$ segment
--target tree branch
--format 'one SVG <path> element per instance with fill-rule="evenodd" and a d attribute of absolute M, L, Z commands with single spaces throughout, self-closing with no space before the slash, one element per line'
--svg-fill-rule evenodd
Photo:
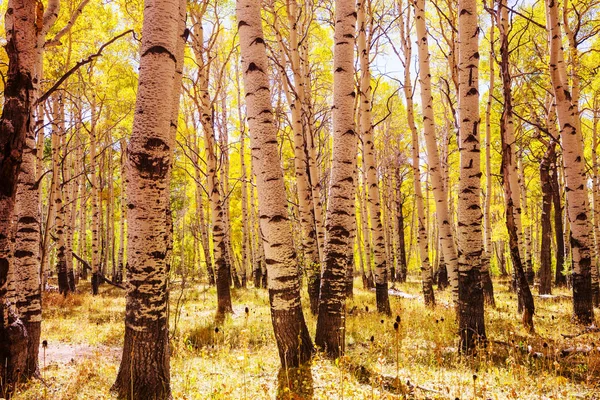
<path fill-rule="evenodd" d="M 41 96 L 40 96 L 36 102 L 36 105 L 43 102 L 48 99 L 49 96 L 60 87 L 61 84 L 65 82 L 68 78 L 80 68 L 85 65 L 91 62 L 102 55 L 102 51 L 108 46 L 117 40 L 126 35 L 134 31 L 130 29 L 114 37 L 110 40 L 101 46 L 97 52 L 91 55 L 87 58 L 80 61 L 68 71 L 49 89 Z"/>

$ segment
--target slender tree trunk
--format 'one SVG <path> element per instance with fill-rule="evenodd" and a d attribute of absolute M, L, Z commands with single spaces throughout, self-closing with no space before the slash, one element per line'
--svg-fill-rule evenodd
<path fill-rule="evenodd" d="M 554 282 L 556 286 L 566 286 L 566 276 L 564 272 L 565 260 L 565 246 L 564 235 L 563 212 L 563 207 L 561 203 L 561 192 L 558 177 L 558 162 L 556 158 L 550 165 L 550 183 L 552 190 L 552 199 L 554 211 L 554 227 L 556 248 L 555 263 L 555 280 Z M 547 118 L 547 124 L 549 131 L 554 138 L 558 138 L 558 131 L 556 128 L 556 119 L 555 106 L 551 105 Z"/>
<path fill-rule="evenodd" d="M 458 188 L 458 272 L 459 277 L 458 312 L 458 325 L 462 351 L 472 351 L 478 343 L 486 340 L 484 316 L 484 303 L 481 279 L 481 258 L 483 250 L 483 242 L 481 222 L 482 214 L 479 196 L 481 183 L 479 132 L 479 90 L 478 69 L 479 65 L 478 36 L 479 30 L 476 0 L 458 0 L 458 46 L 459 58 L 458 71 L 459 87 L 458 98 L 460 169 L 460 176 Z"/>
<path fill-rule="evenodd" d="M 551 234 L 552 234 L 551 216 L 552 208 L 552 191 L 550 183 L 550 178 L 551 164 L 555 162 L 554 143 L 549 143 L 548 148 L 540 164 L 540 183 L 542 191 L 542 215 L 541 222 L 542 226 L 540 256 L 540 268 L 538 272 L 539 280 L 539 294 L 551 294 L 552 278 Z"/>
<path fill-rule="evenodd" d="M 421 90 L 421 102 L 423 106 L 423 123 L 429 168 L 435 201 L 438 224 L 444 257 L 453 290 L 454 299 L 458 298 L 457 261 L 458 257 L 449 214 L 448 196 L 444 188 L 444 178 L 438 151 L 438 146 L 435 136 L 435 126 L 433 108 L 433 98 L 431 88 L 430 58 L 425 20 L 425 0 L 416 0 L 414 4 L 420 72 L 419 79 Z M 484 280 L 488 289 L 486 298 L 493 298 L 493 289 L 489 289 L 492 281 Z M 482 265 L 482 274 L 485 278 L 487 271 L 487 266 Z"/>
<path fill-rule="evenodd" d="M 275 29 L 278 35 L 278 40 L 280 48 L 282 68 L 282 84 L 291 112 L 291 126 L 293 134 L 294 164 L 298 202 L 298 213 L 301 230 L 301 252 L 303 256 L 304 264 L 302 269 L 306 271 L 308 283 L 307 287 L 309 296 L 311 313 L 317 314 L 318 309 L 320 278 L 321 271 L 319 250 L 316 227 L 314 216 L 314 205 L 312 196 L 306 152 L 307 145 L 304 136 L 304 128 L 302 112 L 302 102 L 303 98 L 302 77 L 300 71 L 300 61 L 298 47 L 296 0 L 290 0 L 288 4 L 288 17 L 290 29 L 289 42 L 290 62 L 294 77 L 294 87 L 290 87 L 286 71 L 285 47 L 276 21 Z"/>
<path fill-rule="evenodd" d="M 344 354 L 345 334 L 345 321 L 344 317 L 345 299 L 344 283 L 345 272 L 352 249 L 350 238 L 356 186 L 353 176 L 357 155 L 357 140 L 354 122 L 354 102 L 356 95 L 354 88 L 354 38 L 356 26 L 356 9 L 353 1 L 335 0 L 335 10 L 333 80 L 334 81 L 332 118 L 333 130 L 333 160 L 332 164 L 326 221 L 327 234 L 324 249 L 324 258 L 316 336 L 316 344 L 334 358 Z"/>
<path fill-rule="evenodd" d="M 600 306 L 600 289 L 598 286 L 598 275 L 600 272 L 600 193 L 597 192 L 600 190 L 599 183 L 597 150 L 598 142 L 598 124 L 599 120 L 598 97 L 594 97 L 594 106 L 592 132 L 592 186 L 592 193 L 594 217 L 595 255 L 595 265 L 591 268 L 595 268 L 596 272 L 596 281 L 593 285 L 594 295 L 593 302 L 596 307 Z"/>
<path fill-rule="evenodd" d="M 268 284 L 272 321 L 282 367 L 286 368 L 296 368 L 307 362 L 312 355 L 313 347 L 303 315 L 300 299 L 300 286 L 297 277 L 297 264 L 296 253 L 292 246 L 292 229 L 289 220 L 283 174 L 279 158 L 277 137 L 271 104 L 271 93 L 269 88 L 267 56 L 263 36 L 259 2 L 252 0 L 238 0 L 236 10 L 239 30 L 248 124 L 250 129 L 252 153 L 255 163 L 259 201 L 259 220 L 268 271 Z"/>
<path fill-rule="evenodd" d="M 371 289 L 375 287 L 372 274 L 371 259 L 372 254 L 371 247 L 366 205 L 366 191 L 364 183 L 362 190 L 358 195 L 360 211 L 362 234 L 362 239 L 363 243 L 366 267 L 364 273 L 363 280 L 366 284 L 365 288 Z M 365 182 L 364 173 L 364 164 L 363 167 L 363 183 Z"/>
<path fill-rule="evenodd" d="M 410 67 L 412 48 L 410 41 L 405 39 L 402 33 L 403 41 L 403 47 L 405 59 L 404 90 L 406 102 L 406 111 L 408 123 L 411 133 L 412 159 L 413 181 L 415 196 L 417 223 L 417 241 L 421 263 L 422 282 L 425 304 L 430 307 L 435 306 L 431 268 L 429 257 L 429 248 L 428 231 L 425 216 L 425 210 L 424 201 L 421 183 L 419 143 L 417 128 L 414 119 L 413 94 L 410 72 Z M 410 19 L 410 12 L 406 13 L 406 24 Z M 417 23 L 420 17 L 416 16 Z"/>
<path fill-rule="evenodd" d="M 98 174 L 96 170 L 97 160 L 96 148 L 97 144 L 96 130 L 96 126 L 98 118 L 96 106 L 96 98 L 94 94 L 90 107 L 91 107 L 90 148 L 90 165 L 92 200 L 91 204 L 92 212 L 92 223 L 91 227 L 92 239 L 92 248 L 91 267 L 92 273 L 91 282 L 92 292 L 94 295 L 98 294 L 98 287 L 100 283 L 100 267 L 99 269 L 100 257 L 99 228 L 99 218 L 100 212 L 99 197 Z"/>
<path fill-rule="evenodd" d="M 366 173 L 368 192 L 368 203 L 370 214 L 371 235 L 373 242 L 373 252 L 375 277 L 376 299 L 378 312 L 391 315 L 388 291 L 387 264 L 386 260 L 384 231 L 381 212 L 380 195 L 376 166 L 371 109 L 372 96 L 371 77 L 369 65 L 370 57 L 370 36 L 367 41 L 367 25 L 372 25 L 366 18 L 372 19 L 371 14 L 367 17 L 366 0 L 358 0 L 358 37 L 357 41 L 361 73 L 360 82 L 360 118 L 359 122 L 363 148 L 363 161 Z"/>
<path fill-rule="evenodd" d="M 204 133 L 205 149 L 207 169 L 207 188 L 211 213 L 214 261 L 215 265 L 218 304 L 217 309 L 217 320 L 221 320 L 225 314 L 233 312 L 231 301 L 230 286 L 231 279 L 230 266 L 227 261 L 227 251 L 226 232 L 223 200 L 221 195 L 217 173 L 217 160 L 213 113 L 213 105 L 209 96 L 209 74 L 208 67 L 211 61 L 204 48 L 202 21 L 200 20 L 195 25 L 196 31 L 193 37 L 192 46 L 198 66 L 198 75 L 200 100 L 196 104 L 200 115 L 200 119 Z"/>
<path fill-rule="evenodd" d="M 583 151 L 583 142 L 581 132 L 577 129 L 579 116 L 568 88 L 566 78 L 566 69 L 561 41 L 562 35 L 558 15 L 558 4 L 550 0 L 546 0 L 546 7 L 547 22 L 550 45 L 550 74 L 555 96 L 558 117 L 560 124 L 560 137 L 563 150 L 563 161 L 564 167 L 569 221 L 571 232 L 570 240 L 572 249 L 573 281 L 573 298 L 574 316 L 580 323 L 587 324 L 593 323 L 594 318 L 592 296 L 591 260 L 592 236 L 593 232 L 589 217 L 590 209 L 586 186 L 587 180 L 585 169 Z"/>
<path fill-rule="evenodd" d="M 491 58 L 495 58 L 494 49 L 495 18 L 492 15 L 490 30 L 490 65 L 489 80 L 488 97 L 485 114 L 485 152 L 486 168 L 485 172 L 486 180 L 486 185 L 484 215 L 484 256 L 482 273 L 484 296 L 486 303 L 495 308 L 495 302 L 493 294 L 493 287 L 490 268 L 492 251 L 492 235 L 491 212 L 492 195 L 491 140 L 491 114 L 495 77 L 495 61 Z"/>
<path fill-rule="evenodd" d="M 126 171 L 126 184 L 128 208 L 128 261 L 127 276 L 128 286 L 126 306 L 125 336 L 122 359 L 118 375 L 113 388 L 121 398 L 150 399 L 171 399 L 168 333 L 168 273 L 169 229 L 168 218 L 170 206 L 169 185 L 171 162 L 176 129 L 183 60 L 186 0 L 157 0 L 145 3 L 139 83 L 133 130 L 127 152 Z"/>

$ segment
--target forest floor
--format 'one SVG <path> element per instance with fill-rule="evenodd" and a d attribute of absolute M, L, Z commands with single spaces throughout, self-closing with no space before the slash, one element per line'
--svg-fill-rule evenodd
<path fill-rule="evenodd" d="M 583 328 L 571 323 L 571 301 L 567 290 L 555 290 L 556 297 L 536 299 L 536 334 L 528 334 L 522 327 L 516 311 L 516 295 L 508 291 L 506 282 L 495 282 L 497 308 L 486 308 L 486 325 L 489 344 L 472 358 L 461 357 L 457 351 L 457 330 L 448 290 L 436 293 L 438 305 L 432 310 L 423 305 L 419 284 L 416 280 L 396 286 L 397 292 L 391 297 L 392 317 L 384 317 L 376 312 L 374 293 L 362 289 L 357 279 L 353 299 L 348 302 L 346 356 L 332 363 L 317 355 L 312 364 L 311 377 L 305 378 L 306 391 L 313 393 L 315 399 L 394 399 L 398 398 L 439 399 L 600 399 L 600 353 L 597 349 L 600 333 L 584 333 Z M 270 319 L 267 290 L 262 289 L 232 290 L 234 313 L 215 331 L 213 311 L 216 307 L 216 290 L 194 282 L 183 289 L 180 282 L 173 285 L 171 291 L 171 382 L 174 399 L 271 399 L 276 397 L 279 362 Z M 82 282 L 79 293 L 65 298 L 56 293 L 44 293 L 44 319 L 41 339 L 48 341 L 48 348 L 40 350 L 41 379 L 35 379 L 19 388 L 14 400 L 113 399 L 110 389 L 118 371 L 124 328 L 124 291 L 105 284 L 101 288 L 101 294 L 94 297 L 89 292 L 89 285 Z M 316 319 L 305 309 L 310 331 L 314 334 Z M 397 332 L 393 326 L 398 315 L 402 319 Z"/>

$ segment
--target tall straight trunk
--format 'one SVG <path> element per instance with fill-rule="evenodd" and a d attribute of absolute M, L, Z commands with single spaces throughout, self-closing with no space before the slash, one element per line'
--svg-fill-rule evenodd
<path fill-rule="evenodd" d="M 479 196 L 480 196 L 481 182 L 479 131 L 479 82 L 478 78 L 479 68 L 478 36 L 479 30 L 476 0 L 458 0 L 458 50 L 459 54 L 458 73 L 459 86 L 458 97 L 460 172 L 458 188 L 458 269 L 459 273 L 458 318 L 459 333 L 462 351 L 472 351 L 477 343 L 486 340 L 484 313 L 484 303 L 481 279 L 481 258 L 483 250 L 483 242 L 481 222 L 482 214 Z"/>
<path fill-rule="evenodd" d="M 121 283 L 123 280 L 123 274 L 125 270 L 125 222 L 127 217 L 127 213 L 125 189 L 125 172 L 126 150 L 127 142 L 123 137 L 120 141 L 121 151 L 120 163 L 121 181 L 121 192 L 119 197 L 120 205 L 119 232 L 119 247 L 117 265 L 117 283 Z"/>
<path fill-rule="evenodd" d="M 219 186 L 219 182 L 217 174 L 217 160 L 213 113 L 213 104 L 209 96 L 209 74 L 208 67 L 210 63 L 204 47 L 202 20 L 195 22 L 195 33 L 193 37 L 192 46 L 198 66 L 198 89 L 200 98 L 196 105 L 200 114 L 200 119 L 204 133 L 205 150 L 207 169 L 207 189 L 211 214 L 214 262 L 215 267 L 218 304 L 217 309 L 217 320 L 222 319 L 224 315 L 233 312 L 231 301 L 230 286 L 231 279 L 230 266 L 227 261 L 227 249 L 223 202 Z"/>
<path fill-rule="evenodd" d="M 369 65 L 370 59 L 370 31 L 367 39 L 367 26 L 371 24 L 372 15 L 367 16 L 366 0 L 358 0 L 358 37 L 357 41 L 361 73 L 360 82 L 360 117 L 359 124 L 363 147 L 363 160 L 366 171 L 368 194 L 368 203 L 370 214 L 370 224 L 373 243 L 373 251 L 375 278 L 376 300 L 378 312 L 391 315 L 388 291 L 387 263 L 385 249 L 384 229 L 382 223 L 382 216 L 380 200 L 380 194 L 376 166 L 373 129 L 371 113 L 372 94 L 370 69 Z"/>
<path fill-rule="evenodd" d="M 218 147 L 221 149 L 220 160 L 220 183 L 219 188 L 222 201 L 225 250 L 226 259 L 229 269 L 229 273 L 236 288 L 242 288 L 242 281 L 245 282 L 245 277 L 241 277 L 236 268 L 231 238 L 230 202 L 229 189 L 229 144 L 227 122 L 226 95 L 221 95 L 221 117 L 219 127 L 219 143 Z M 220 88 L 223 93 L 226 93 L 227 89 L 226 85 Z"/>
<path fill-rule="evenodd" d="M 298 367 L 310 360 L 313 350 L 313 345 L 304 318 L 301 305 L 296 253 L 292 245 L 292 228 L 289 220 L 285 188 L 278 150 L 277 133 L 273 118 L 266 51 L 262 30 L 262 24 L 259 2 L 252 0 L 237 0 L 236 12 L 240 36 L 240 45 L 247 110 L 247 117 L 251 138 L 252 155 L 255 160 L 255 169 L 259 199 L 259 217 L 262 240 L 268 271 L 268 284 L 272 321 L 282 367 Z"/>
<path fill-rule="evenodd" d="M 512 97 L 511 86 L 509 36 L 511 28 L 509 24 L 507 4 L 505 0 L 499 0 L 497 15 L 500 34 L 500 72 L 504 97 L 504 105 L 501 123 L 504 130 L 500 133 L 504 136 L 504 141 L 506 148 L 502 150 L 509 153 L 506 159 L 509 163 L 507 180 L 504 185 L 510 185 L 510 191 L 512 198 L 512 207 L 514 214 L 514 221 L 518 243 L 520 259 L 521 264 L 526 268 L 526 252 L 523 237 L 521 198 L 521 182 L 518 162 L 512 110 Z M 513 272 L 515 284 L 518 284 L 519 280 L 515 267 Z"/>
<path fill-rule="evenodd" d="M 68 283 L 66 252 L 66 205 L 63 199 L 63 195 L 66 191 L 66 186 L 60 170 L 65 170 L 60 167 L 64 164 L 61 154 L 61 149 L 66 142 L 64 137 L 67 133 L 60 129 L 64 126 L 61 122 L 64 117 L 62 102 L 62 98 L 56 96 L 52 102 L 53 129 L 52 130 L 52 179 L 54 183 L 53 188 L 54 195 L 53 198 L 56 211 L 55 224 L 55 231 L 57 239 L 56 255 L 57 261 L 56 270 L 57 268 L 59 292 L 66 296 L 69 290 Z"/>
<path fill-rule="evenodd" d="M 436 207 L 438 226 L 444 258 L 453 291 L 453 298 L 457 299 L 458 281 L 457 276 L 458 266 L 457 262 L 458 257 L 449 214 L 448 195 L 444 188 L 444 178 L 438 151 L 438 145 L 435 135 L 435 127 L 433 107 L 433 99 L 431 87 L 430 57 L 428 45 L 428 37 L 425 18 L 425 0 L 416 0 L 414 4 L 415 14 L 415 22 L 417 34 L 418 54 L 420 71 L 419 76 L 421 99 L 423 110 L 423 129 L 426 145 L 429 170 Z M 487 299 L 491 298 L 493 303 L 493 291 L 490 280 L 486 278 L 484 287 Z M 482 277 L 489 276 L 484 260 L 482 260 Z"/>
<path fill-rule="evenodd" d="M 304 263 L 303 268 L 306 272 L 308 282 L 307 287 L 309 296 L 311 313 L 317 314 L 318 309 L 320 278 L 321 271 L 319 250 L 316 227 L 314 216 L 314 205 L 312 197 L 312 191 L 309 178 L 309 170 L 305 151 L 307 147 L 304 135 L 304 129 L 302 111 L 303 90 L 298 47 L 298 36 L 296 20 L 296 0 L 290 0 L 288 4 L 288 16 L 290 28 L 289 43 L 290 62 L 294 77 L 294 86 L 290 87 L 286 71 L 285 49 L 281 35 L 278 32 L 278 40 L 280 48 L 282 69 L 282 84 L 291 112 L 291 126 L 293 135 L 294 163 L 294 169 L 296 180 L 296 188 L 298 200 L 298 209 L 301 231 L 301 251 Z M 280 31 L 276 24 L 276 32 Z"/>
<path fill-rule="evenodd" d="M 90 160 L 89 165 L 91 177 L 91 195 L 92 199 L 91 204 L 92 213 L 91 230 L 92 247 L 91 268 L 92 273 L 91 282 L 92 292 L 94 295 L 98 294 L 98 287 L 100 283 L 100 250 L 99 221 L 100 211 L 99 196 L 98 173 L 96 169 L 97 163 L 97 135 L 96 126 L 98 118 L 96 106 L 96 98 L 94 94 L 90 107 L 91 116 L 90 131 Z"/>
<path fill-rule="evenodd" d="M 36 39 L 36 2 L 27 0 L 9 0 L 5 18 L 6 36 L 6 53 L 8 57 L 8 67 L 4 90 L 4 105 L 0 122 L 0 377 L 0 393 L 10 393 L 19 379 L 21 373 L 27 369 L 27 351 L 28 345 L 26 328 L 18 317 L 17 311 L 10 304 L 14 299 L 8 298 L 8 286 L 13 284 L 15 264 L 11 254 L 15 214 L 15 197 L 25 143 L 33 128 L 33 109 L 34 91 L 32 79 L 35 65 Z"/>
<path fill-rule="evenodd" d="M 435 306 L 435 299 L 433 289 L 432 271 L 429 256 L 429 248 L 428 231 L 425 216 L 425 208 L 421 183 L 419 142 L 417 129 L 414 119 L 413 92 L 410 73 L 410 67 L 412 48 L 409 38 L 405 39 L 403 28 L 401 34 L 403 42 L 403 49 L 405 58 L 404 63 L 404 91 L 406 102 L 406 112 L 408 123 L 411 133 L 412 161 L 413 181 L 415 197 L 417 224 L 417 241 L 421 263 L 422 282 L 425 304 L 431 307 Z M 407 26 L 409 26 L 410 14 L 408 11 L 405 17 Z M 416 17 L 417 21 L 420 17 Z"/>
<path fill-rule="evenodd" d="M 550 183 L 552 190 L 552 200 L 554 212 L 554 227 L 555 243 L 556 247 L 555 252 L 555 275 L 554 284 L 557 286 L 566 286 L 566 275 L 564 274 L 565 254 L 564 228 L 563 219 L 563 208 L 561 198 L 561 193 L 558 175 L 559 171 L 557 157 L 554 160 L 550 165 Z M 549 107 L 546 119 L 548 129 L 552 137 L 558 138 L 559 134 L 556 124 L 556 118 L 555 105 L 553 104 Z"/>
<path fill-rule="evenodd" d="M 332 114 L 333 136 L 333 153 L 326 219 L 326 236 L 324 250 L 324 258 L 316 336 L 316 344 L 334 358 L 344 354 L 345 334 L 345 321 L 344 317 L 345 299 L 344 283 L 345 272 L 352 249 L 350 238 L 352 223 L 356 185 L 353 176 L 357 155 L 357 139 L 354 123 L 354 103 L 356 96 L 354 89 L 354 38 L 356 26 L 356 11 L 354 1 L 336 0 L 335 9 L 333 77 L 333 103 Z"/>
<path fill-rule="evenodd" d="M 238 118 L 240 125 L 240 168 L 241 174 L 240 178 L 241 186 L 241 207 L 242 229 L 241 269 L 244 277 L 247 275 L 248 265 L 251 264 L 251 251 L 252 247 L 250 243 L 251 240 L 248 221 L 249 216 L 248 209 L 248 203 L 247 174 L 245 158 L 246 147 L 245 142 L 246 133 L 245 128 L 245 123 L 241 109 L 241 96 L 238 90 Z M 236 75 L 238 75 L 237 67 L 236 69 Z"/>
<path fill-rule="evenodd" d="M 126 190 L 128 206 L 127 275 L 127 287 L 124 346 L 122 359 L 117 378 L 113 388 L 121 398 L 171 399 L 168 333 L 168 253 L 171 227 L 169 223 L 170 205 L 169 185 L 173 149 L 177 124 L 178 107 L 183 61 L 186 0 L 156 0 L 145 3 L 138 92 L 132 134 L 127 150 L 126 173 Z"/>
<path fill-rule="evenodd" d="M 197 138 L 193 138 L 194 150 L 193 161 L 195 165 L 194 172 L 195 170 L 196 188 L 195 194 L 196 210 L 201 242 L 208 279 L 208 283 L 212 286 L 215 285 L 215 279 L 212 256 L 211 254 L 209 240 L 209 235 L 207 231 L 207 223 L 205 217 L 204 194 L 204 189 L 201 183 L 201 173 L 199 159 L 199 148 Z"/>
<path fill-rule="evenodd" d="M 68 208 L 66 246 L 67 270 L 69 289 L 69 291 L 74 293 L 76 290 L 76 283 L 73 259 L 74 233 L 77 220 L 77 199 L 79 196 L 79 187 L 76 177 L 75 179 L 76 171 L 76 161 L 75 156 L 78 150 L 77 148 L 72 148 L 68 153 L 67 181 L 69 182 L 68 200 L 66 202 Z M 74 132 L 71 137 L 70 141 L 76 146 L 76 132 Z"/>
<path fill-rule="evenodd" d="M 539 280 L 539 294 L 551 294 L 552 284 L 552 256 L 551 241 L 552 227 L 551 223 L 552 201 L 552 189 L 550 183 L 551 164 L 555 162 L 556 157 L 554 148 L 555 144 L 552 142 L 548 144 L 546 153 L 544 155 L 540 164 L 540 184 L 542 191 L 542 211 L 541 226 L 542 224 L 540 255 L 540 268 L 538 272 Z"/>
<path fill-rule="evenodd" d="M 523 226 L 523 255 L 524 259 L 523 262 L 525 269 L 525 274 L 529 285 L 533 285 L 535 276 L 533 269 L 532 234 L 532 227 L 530 223 L 526 226 Z M 525 216 L 528 211 L 527 193 L 526 189 L 527 187 L 525 183 L 525 172 L 522 158 L 517 162 L 519 174 L 520 193 L 522 208 L 522 212 Z"/>
<path fill-rule="evenodd" d="M 374 284 L 372 272 L 372 264 L 371 260 L 372 256 L 370 235 L 369 230 L 366 203 L 366 189 L 364 184 L 365 180 L 363 173 L 363 182 L 362 189 L 358 195 L 360 211 L 362 234 L 362 241 L 364 249 L 365 261 L 366 266 L 364 271 L 363 282 L 367 285 L 364 287 L 369 289 L 374 288 Z M 363 166 L 363 171 L 364 173 L 364 164 Z"/>
<path fill-rule="evenodd" d="M 584 324 L 591 324 L 594 319 L 593 304 L 592 300 L 591 257 L 593 229 L 589 218 L 590 209 L 586 186 L 587 182 L 582 135 L 577 128 L 579 124 L 577 111 L 567 85 L 566 70 L 561 40 L 562 36 L 558 14 L 558 4 L 551 0 L 546 0 L 546 11 L 550 48 L 550 72 L 555 98 L 560 129 L 560 138 L 563 150 L 563 159 L 569 223 L 571 231 L 570 241 L 572 252 L 572 263 L 573 297 L 574 317 Z"/>
<path fill-rule="evenodd" d="M 85 188 L 87 184 L 86 173 L 86 157 L 83 151 L 84 141 L 83 134 L 80 130 L 79 134 L 80 136 L 81 152 L 81 156 L 76 159 L 81 160 L 80 167 L 80 185 L 82 188 L 82 195 L 80 201 L 80 215 L 78 245 L 78 254 L 84 259 L 88 259 L 87 232 L 87 208 L 88 192 Z M 84 263 L 80 263 L 79 277 L 82 279 L 87 280 L 87 269 Z M 124 190 L 124 179 L 122 179 L 122 190 Z M 78 120 L 81 124 L 81 113 Z"/>
<path fill-rule="evenodd" d="M 516 148 L 516 141 L 514 131 L 510 68 L 509 33 L 508 11 L 505 0 L 499 0 L 498 11 L 500 34 L 500 73 L 502 81 L 503 97 L 503 110 L 500 125 L 500 130 L 502 142 L 502 168 L 506 210 L 506 224 L 509 235 L 509 246 L 513 267 L 513 273 L 518 296 L 518 310 L 523 312 L 523 323 L 529 330 L 533 330 L 533 315 L 534 311 L 533 300 L 529 286 L 526 262 L 527 258 L 524 244 L 522 240 L 521 207 L 521 197 L 522 183 L 520 177 Z"/>
<path fill-rule="evenodd" d="M 486 181 L 485 201 L 484 210 L 484 256 L 482 272 L 484 296 L 485 302 L 495 308 L 495 302 L 493 294 L 493 288 L 490 268 L 492 256 L 492 233 L 491 214 L 492 192 L 491 143 L 491 116 L 492 104 L 495 80 L 495 63 L 492 57 L 495 58 L 494 49 L 495 19 L 492 14 L 490 30 L 490 63 L 488 96 L 485 114 L 485 153 L 486 167 L 485 171 Z M 485 272 L 484 268 L 488 269 Z"/>
<path fill-rule="evenodd" d="M 596 269 L 596 278 L 598 278 L 598 273 L 600 273 L 600 198 L 599 188 L 600 178 L 598 168 L 597 145 L 598 147 L 598 124 L 600 117 L 600 110 L 598 110 L 598 96 L 594 100 L 594 106 L 592 132 L 592 192 L 594 221 L 595 251 L 595 265 L 592 267 Z M 600 288 L 598 288 L 598 279 L 596 279 L 596 283 L 593 287 L 594 291 L 594 306 L 600 306 Z"/>

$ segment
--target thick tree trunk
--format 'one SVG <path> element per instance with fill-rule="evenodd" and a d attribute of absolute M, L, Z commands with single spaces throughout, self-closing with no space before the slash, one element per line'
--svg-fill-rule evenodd
<path fill-rule="evenodd" d="M 590 209 L 587 191 L 587 183 L 582 134 L 577 128 L 579 124 L 579 116 L 568 89 L 566 77 L 566 69 L 562 47 L 562 36 L 558 14 L 558 4 L 551 0 L 546 0 L 546 7 L 547 22 L 550 45 L 550 74 L 555 96 L 558 117 L 560 125 L 560 137 L 563 150 L 563 157 L 569 222 L 571 231 L 570 242 L 572 251 L 573 279 L 573 297 L 574 317 L 583 324 L 591 324 L 594 320 L 592 296 L 591 257 L 593 229 L 589 219 Z"/>
<path fill-rule="evenodd" d="M 345 340 L 345 273 L 352 250 L 350 239 L 356 186 L 353 177 L 357 155 L 357 137 L 354 124 L 354 103 L 356 96 L 354 89 L 354 38 L 356 26 L 356 10 L 353 2 L 342 0 L 335 0 L 335 11 L 333 78 L 334 83 L 332 116 L 333 132 L 333 155 L 326 221 L 327 234 L 324 249 L 324 258 L 316 336 L 316 344 L 334 358 L 344 354 Z"/>
<path fill-rule="evenodd" d="M 8 298 L 9 285 L 14 285 L 15 264 L 11 254 L 13 249 L 11 241 L 14 233 L 15 205 L 15 198 L 23 154 L 27 137 L 32 135 L 34 90 L 33 81 L 36 47 L 36 2 L 28 0 L 9 0 L 5 18 L 6 34 L 6 43 L 5 47 L 8 58 L 8 70 L 4 90 L 4 105 L 0 122 L 0 378 L 0 394 L 10 393 L 21 376 L 22 372 L 27 370 L 27 353 L 28 341 L 26 329 L 23 322 L 19 319 L 13 304 L 14 299 Z"/>
<path fill-rule="evenodd" d="M 282 368 L 298 368 L 310 359 L 313 351 L 313 345 L 305 322 L 300 300 L 300 287 L 298 279 L 297 256 L 292 244 L 292 228 L 288 217 L 287 202 L 282 170 L 279 157 L 277 137 L 271 104 L 271 93 L 269 86 L 268 67 L 259 3 L 253 0 L 238 0 L 236 10 L 238 25 L 240 32 L 240 45 L 247 110 L 247 118 L 251 135 L 252 156 L 255 160 L 255 169 L 259 199 L 259 217 L 262 240 L 268 271 L 268 284 L 272 321 Z"/>
<path fill-rule="evenodd" d="M 177 107 L 181 82 L 180 69 L 183 64 L 185 17 L 186 0 L 158 0 L 145 3 L 139 82 L 133 130 L 127 151 L 126 172 L 126 184 L 128 208 L 127 273 L 127 290 L 124 345 L 122 359 L 118 375 L 113 388 L 121 398 L 150 399 L 171 399 L 168 334 L 168 271 L 169 231 L 168 216 L 170 208 L 169 183 L 174 141 L 172 126 L 177 127 Z"/>
<path fill-rule="evenodd" d="M 481 281 L 481 258 L 483 250 L 483 240 L 481 223 L 482 213 L 479 196 L 480 196 L 481 182 L 479 132 L 479 90 L 478 69 L 479 65 L 478 36 L 479 30 L 476 0 L 458 0 L 458 45 L 459 58 L 458 71 L 459 87 L 458 98 L 460 169 L 458 192 L 458 290 L 458 321 L 461 351 L 468 352 L 474 350 L 478 342 L 486 341 L 483 292 Z"/>

